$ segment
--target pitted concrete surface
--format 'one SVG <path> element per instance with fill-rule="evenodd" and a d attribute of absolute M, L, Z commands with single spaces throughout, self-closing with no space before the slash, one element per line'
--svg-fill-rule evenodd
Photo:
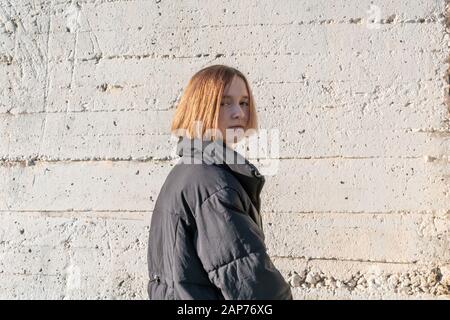
<path fill-rule="evenodd" d="M 279 150 L 276 175 L 269 175 L 262 196 L 262 215 L 269 254 L 292 287 L 295 299 L 448 299 L 450 295 L 450 95 L 449 51 L 450 1 L 362 0 L 211 1 L 79 0 L 0 0 L 0 299 L 146 299 L 146 247 L 151 214 L 162 183 L 173 165 L 173 142 L 169 130 L 175 107 L 189 78 L 199 69 L 212 64 L 228 64 L 247 74 L 256 100 L 261 129 L 279 129 Z M 255 161 L 261 167 L 265 161 Z"/>

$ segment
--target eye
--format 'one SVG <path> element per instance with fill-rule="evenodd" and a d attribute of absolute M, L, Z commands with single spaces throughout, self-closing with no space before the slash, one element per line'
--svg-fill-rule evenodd
<path fill-rule="evenodd" d="M 245 104 L 247 106 L 250 104 L 247 102 L 241 102 L 241 104 Z"/>

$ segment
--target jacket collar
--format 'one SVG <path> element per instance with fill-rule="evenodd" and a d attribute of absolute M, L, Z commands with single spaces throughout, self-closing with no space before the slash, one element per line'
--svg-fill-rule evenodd
<path fill-rule="evenodd" d="M 230 171 L 239 181 L 247 193 L 259 212 L 260 208 L 260 194 L 265 181 L 264 176 L 260 174 L 257 168 L 244 157 L 236 151 L 227 146 L 225 142 L 219 139 L 213 141 L 207 140 L 203 140 L 196 138 L 191 139 L 187 137 L 180 137 L 177 146 L 177 154 L 182 157 L 182 163 L 201 164 L 199 163 L 214 164 L 223 167 Z"/>

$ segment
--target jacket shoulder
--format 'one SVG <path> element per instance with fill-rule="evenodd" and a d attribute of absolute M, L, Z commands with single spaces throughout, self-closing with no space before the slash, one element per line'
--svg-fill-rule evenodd
<path fill-rule="evenodd" d="M 227 190 L 234 189 L 238 196 L 228 197 L 223 200 L 241 207 L 241 204 L 236 201 L 238 200 L 244 204 L 243 207 L 247 210 L 250 205 L 250 200 L 246 194 L 245 190 L 235 176 L 228 170 L 220 165 L 210 164 L 193 164 L 177 163 L 170 171 L 161 189 L 155 204 L 154 211 L 162 213 L 167 212 L 180 215 L 187 221 L 191 220 L 199 206 L 214 194 L 220 190 L 226 188 Z"/>
<path fill-rule="evenodd" d="M 180 163 L 174 166 L 167 179 L 167 183 L 171 184 L 176 184 L 179 191 L 187 200 L 193 201 L 198 204 L 208 199 L 211 195 L 220 190 L 226 188 L 230 188 L 236 190 L 239 194 L 246 193 L 236 177 L 228 170 L 220 165 L 212 164 L 192 164 Z"/>
<path fill-rule="evenodd" d="M 174 174 L 171 178 L 176 180 L 184 192 L 196 192 L 201 197 L 197 200 L 205 200 L 214 193 L 224 188 L 230 188 L 235 190 L 240 193 L 244 190 L 235 176 L 232 173 L 222 166 L 213 164 L 177 164 L 173 169 Z"/>

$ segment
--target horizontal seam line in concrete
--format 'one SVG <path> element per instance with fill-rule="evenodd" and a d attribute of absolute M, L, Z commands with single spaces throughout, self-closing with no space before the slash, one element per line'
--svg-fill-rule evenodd
<path fill-rule="evenodd" d="M 121 159 L 115 158 L 108 159 L 106 158 L 94 159 L 90 158 L 84 159 L 59 159 L 55 160 L 32 158 L 20 160 L 16 160 L 7 158 L 0 158 L 0 167 L 5 166 L 5 167 L 14 166 L 32 166 L 38 163 L 65 163 L 88 162 L 92 162 L 96 163 L 103 162 L 151 162 L 160 163 L 171 162 L 180 158 L 178 157 L 171 157 L 169 156 L 165 158 L 152 158 L 152 157 L 141 159 L 129 159 L 125 158 Z M 289 157 L 267 158 L 273 160 L 312 160 L 349 159 L 361 160 L 372 159 L 422 159 L 427 155 L 419 156 L 379 156 L 365 157 L 343 156 L 337 156 L 311 157 Z M 257 160 L 253 158 L 247 158 L 251 161 L 257 162 Z M 27 164 L 28 160 L 32 162 L 32 164 Z M 260 158 L 260 160 L 265 160 L 265 158 Z M 439 159 L 434 160 L 438 161 Z"/>
<path fill-rule="evenodd" d="M 198 58 L 215 56 L 215 58 L 222 57 L 230 57 L 234 56 L 243 57 L 257 57 L 280 56 L 289 56 L 302 55 L 305 53 L 299 52 L 282 52 L 284 53 L 276 52 L 261 52 L 257 54 L 245 53 L 233 53 L 229 54 L 221 53 L 211 54 L 207 53 L 203 53 L 191 56 L 178 56 L 174 54 L 159 54 L 151 53 L 153 54 L 133 55 L 109 55 L 111 56 L 96 55 L 90 58 L 71 58 L 63 60 L 59 59 L 49 59 L 49 62 L 84 62 L 94 60 L 96 60 L 96 64 L 101 60 L 105 59 L 109 60 L 120 59 L 139 59 L 137 60 L 146 59 L 196 59 Z M 0 64 L 15 65 L 19 62 L 23 61 L 27 61 L 30 59 L 24 59 L 13 59 L 12 61 L 2 62 Z M 444 53 L 444 48 L 439 50 L 435 50 L 425 51 L 421 53 Z"/>
<path fill-rule="evenodd" d="M 408 211 L 404 210 L 390 211 L 381 212 L 383 211 L 338 211 L 331 210 L 327 211 L 262 211 L 261 216 L 272 215 L 281 215 L 285 214 L 302 215 L 310 215 L 314 214 L 321 215 L 345 215 L 343 214 L 372 215 L 405 216 L 415 215 L 431 217 L 442 218 L 450 217 L 450 210 L 442 214 L 435 210 L 431 210 Z M 32 213 L 32 216 L 40 216 L 40 214 L 50 214 L 49 217 L 62 217 L 72 215 L 90 213 L 111 213 L 115 214 L 119 213 L 132 214 L 134 213 L 143 215 L 152 214 L 154 210 L 121 210 L 123 209 L 115 210 L 49 210 L 13 210 L 0 210 L 0 213 L 6 213 L 11 215 L 16 214 L 27 214 Z M 111 218 L 107 216 L 87 216 L 83 215 L 80 217 L 97 218 Z M 112 217 L 122 218 L 120 216 L 116 215 Z M 64 214 L 60 216 L 56 214 Z"/>
<path fill-rule="evenodd" d="M 132 112 L 148 112 L 146 111 L 155 112 L 159 111 L 164 112 L 170 111 L 175 109 L 175 106 L 166 108 L 160 109 L 147 108 L 143 109 L 130 108 L 126 109 L 125 108 L 119 109 L 113 109 L 91 110 L 82 110 L 60 111 L 53 111 L 19 112 L 13 112 L 13 113 L 9 111 L 5 112 L 0 112 L 0 116 L 4 115 L 11 116 L 25 115 L 46 114 L 66 114 L 89 113 L 109 113 Z M 301 109 L 306 110 L 312 110 L 321 108 L 324 109 L 330 109 L 330 104 L 323 104 L 323 105 L 307 107 Z M 295 108 L 291 107 L 287 107 L 284 105 L 278 104 L 280 105 L 275 105 L 265 106 L 274 109 L 282 109 L 288 111 Z M 351 104 L 350 102 L 346 103 L 334 104 L 334 108 L 336 109 L 346 104 Z M 263 108 L 261 105 L 260 109 Z"/>
<path fill-rule="evenodd" d="M 145 27 L 158 31 L 165 30 L 169 30 L 173 31 L 178 30 L 187 30 L 210 29 L 215 28 L 217 29 L 238 27 L 274 27 L 299 26 L 322 25 L 367 25 L 366 21 L 361 17 L 357 17 L 344 20 L 325 19 L 319 20 L 318 19 L 286 22 L 280 23 L 267 23 L 245 24 L 210 24 L 196 25 L 181 27 L 164 27 L 158 28 L 159 24 L 146 25 Z M 380 19 L 380 21 L 370 24 L 393 26 L 397 25 L 424 24 L 440 24 L 440 19 L 437 15 L 432 17 L 404 19 L 390 22 Z M 74 30 L 74 32 L 81 33 L 104 32 L 111 32 L 143 30 L 137 28 L 117 29 L 106 29 Z M 34 35 L 63 34 L 69 34 L 74 33 L 64 30 L 53 30 L 49 32 L 30 32 L 27 34 Z M 41 16 L 50 18 L 59 16 L 59 14 L 52 14 L 47 12 L 41 11 Z M 12 6 L 5 8 L 11 8 Z"/>
<path fill-rule="evenodd" d="M 379 128 L 345 128 L 345 132 L 366 132 L 370 130 L 385 132 L 389 132 L 396 133 L 394 132 L 417 133 L 429 133 L 446 134 L 450 134 L 450 130 L 442 130 L 439 128 L 428 128 L 424 129 L 410 128 Z M 169 136 L 172 134 L 169 132 L 163 132 L 127 133 L 101 133 L 99 134 L 95 131 L 90 135 L 94 137 L 115 136 L 165 136 Z M 263 129 L 274 129 L 279 128 L 276 126 L 272 126 L 268 128 L 260 128 Z M 89 135 L 79 133 L 74 136 L 81 136 L 85 137 Z M 12 136 L 9 134 L 0 134 L 0 137 L 4 136 L 5 137 Z M 0 158 L 0 162 L 3 159 L 7 158 Z M 39 136 L 37 135 L 33 135 L 34 137 Z M 297 129 L 298 133 L 301 132 Z M 0 118 L 3 116 L 0 114 Z M 68 121 L 67 125 L 70 124 Z M 296 131 L 295 129 L 291 131 Z"/>
<path fill-rule="evenodd" d="M 34 218 L 38 219 L 49 218 L 59 218 L 74 219 L 95 220 L 100 220 L 121 221 L 141 221 L 146 224 L 144 225 L 149 227 L 150 225 L 145 216 L 133 218 L 131 217 L 109 216 L 107 217 L 103 216 L 99 217 L 91 216 L 84 216 L 62 215 L 39 215 L 41 216 L 35 215 L 37 216 L 28 216 L 28 218 Z"/>
<path fill-rule="evenodd" d="M 74 159 L 61 160 L 59 159 L 54 160 L 50 159 L 46 159 L 31 157 L 28 159 L 16 160 L 12 160 L 9 158 L 0 158 L 0 165 L 2 165 L 2 162 L 22 164 L 30 159 L 33 163 L 40 162 L 46 162 L 50 163 L 61 162 L 103 162 L 112 162 L 110 161 L 119 162 L 147 162 L 151 161 L 160 162 L 170 162 L 173 160 L 179 159 L 179 157 L 174 157 L 166 156 L 168 157 L 161 158 L 149 157 L 140 159 L 122 158 L 96 158 Z M 355 156 L 335 155 L 330 156 L 316 157 L 307 156 L 305 157 L 286 157 L 268 158 L 266 159 L 283 160 L 300 160 L 343 159 L 423 159 L 423 157 L 428 155 L 416 156 L 373 156 L 361 157 Z M 258 160 L 265 160 L 266 158 L 263 157 L 257 159 L 255 158 L 246 158 L 249 160 L 257 162 Z"/>
<path fill-rule="evenodd" d="M 415 211 L 407 210 L 403 210 L 379 211 L 341 211 L 329 210 L 327 211 L 262 211 L 261 213 L 263 216 L 269 214 L 295 214 L 302 215 L 317 214 L 324 215 L 328 214 L 332 215 L 337 214 L 342 215 L 347 214 L 370 215 L 390 215 L 388 216 L 395 215 L 400 216 L 411 215 L 428 216 L 443 217 L 441 212 L 440 213 L 435 210 L 419 210 Z M 450 216 L 450 209 L 443 214 Z"/>
<path fill-rule="evenodd" d="M 166 112 L 171 112 L 176 109 L 173 107 L 164 109 L 125 109 L 85 110 L 59 111 L 48 111 L 26 112 L 0 112 L 0 116 L 6 116 L 10 117 L 26 115 L 37 115 L 41 114 L 45 115 L 50 114 L 61 114 L 59 115 L 75 114 L 82 113 L 80 114 L 99 113 L 112 114 L 128 112 L 128 113 L 159 112 L 165 113 Z M 334 108 L 330 108 L 330 104 L 326 104 L 318 106 L 314 106 L 307 108 L 302 108 L 303 111 L 312 111 L 315 109 L 322 109 L 326 110 L 333 109 L 338 110 L 345 107 L 342 106 L 346 104 L 337 104 Z M 442 128 L 411 128 L 396 128 L 396 130 L 424 131 L 433 131 L 450 132 L 450 130 L 444 127 Z M 273 110 L 281 109 L 284 111 L 294 111 L 295 108 L 291 108 L 281 105 L 273 105 L 265 107 L 269 107 Z M 264 111 L 260 111 L 261 113 Z"/>
<path fill-rule="evenodd" d="M 418 265 L 418 261 L 416 260 L 405 262 L 407 261 L 399 262 L 388 261 L 372 260 L 355 259 L 335 258 L 311 257 L 300 256 L 296 257 L 288 256 L 280 256 L 270 255 L 271 258 L 281 259 L 296 260 L 300 260 L 311 261 L 315 260 L 320 261 L 328 261 L 349 262 L 371 263 L 386 264 L 391 264 L 412 265 Z"/>
<path fill-rule="evenodd" d="M 147 132 L 145 133 L 119 133 L 113 134 L 115 133 L 105 134 L 106 133 L 87 135 L 82 133 L 74 134 L 69 134 L 70 137 L 89 137 L 87 136 L 94 137 L 126 137 L 133 136 L 131 137 L 138 136 L 169 136 L 169 134 L 164 132 L 160 133 L 156 132 Z M 7 134 L 3 135 L 1 135 L 0 133 L 0 137 L 6 137 L 11 136 Z M 68 136 L 65 134 L 61 135 L 57 135 L 60 137 L 61 136 Z M 37 135 L 31 135 L 29 136 L 33 136 L 37 137 Z M 2 158 L 0 158 L 0 161 L 2 161 Z"/>
<path fill-rule="evenodd" d="M 65 276 L 65 275 L 61 273 L 57 274 L 38 273 L 14 273 L 2 272 L 1 274 L 5 276 L 11 275 L 14 276 L 20 276 L 27 277 L 36 276 L 43 277 L 41 276 L 48 277 L 59 277 L 64 278 Z"/>
<path fill-rule="evenodd" d="M 170 108 L 160 109 L 153 109 L 149 108 L 143 109 L 115 109 L 93 110 L 82 110 L 60 111 L 49 111 L 27 112 L 19 112 L 15 113 L 7 112 L 0 112 L 0 116 L 5 115 L 11 116 L 24 115 L 47 114 L 66 114 L 89 113 L 108 113 L 131 112 L 144 112 L 149 111 L 153 112 L 162 111 L 167 111 L 175 109 L 175 107 L 168 107 Z"/>
<path fill-rule="evenodd" d="M 107 3 L 122 3 L 126 2 L 127 3 L 138 2 L 138 3 L 143 1 L 141 0 L 103 0 L 100 4 Z M 70 0 L 63 1 L 65 0 L 55 2 L 48 0 L 47 2 L 43 2 L 43 4 L 50 4 L 57 5 L 66 4 L 70 4 Z M 77 3 L 80 4 L 96 4 L 96 0 L 78 0 Z M 13 6 L 11 5 L 7 6 L 3 6 L 7 8 L 14 7 L 29 7 L 26 5 L 21 4 L 22 5 Z M 161 1 L 157 1 L 157 5 L 159 2 Z"/>
<path fill-rule="evenodd" d="M 73 214 L 80 213 L 131 213 L 135 213 L 144 214 L 151 213 L 154 211 L 152 210 L 121 210 L 123 209 L 115 210 L 87 210 L 89 209 L 82 210 L 84 209 L 76 210 L 41 210 L 37 209 L 33 210 L 16 210 L 12 209 L 14 210 L 0 210 L 0 213 L 4 212 L 9 213 L 7 212 L 16 213 L 34 213 L 38 214 L 43 213 L 75 213 Z"/>
<path fill-rule="evenodd" d="M 48 277 L 59 277 L 64 278 L 66 277 L 64 273 L 50 274 L 42 272 L 43 273 L 15 273 L 3 272 L 2 275 L 24 276 L 36 276 L 43 277 L 41 276 Z M 83 278 L 98 278 L 100 279 L 107 278 L 107 276 L 89 275 L 84 275 L 80 277 Z M 134 275 L 134 279 L 146 279 L 147 277 L 146 273 L 144 271 L 142 276 L 139 276 L 141 275 L 135 273 Z"/>
<path fill-rule="evenodd" d="M 289 81 L 285 80 L 281 81 L 256 80 L 248 83 L 252 86 L 259 86 L 267 84 L 302 84 L 319 83 L 317 84 L 355 83 L 355 80 L 341 80 L 337 79 L 333 80 L 325 80 L 318 79 L 311 81 L 312 80 Z M 112 89 L 131 89 L 148 86 L 148 87 L 152 86 L 145 83 L 131 84 L 119 81 L 110 84 Z M 72 85 L 59 86 L 55 86 L 51 88 L 76 90 L 90 88 L 100 89 L 100 85 L 93 86 L 95 85 Z M 414 83 L 420 84 L 422 83 L 426 84 L 431 83 L 440 84 L 443 82 L 439 79 L 430 78 L 420 79 L 418 78 Z M 378 93 L 375 91 L 354 91 L 350 94 L 357 95 L 374 95 Z M 381 87 L 383 83 L 372 81 L 361 80 L 357 82 L 360 84 L 365 82 L 373 84 L 374 86 Z M 160 109 L 146 108 L 141 109 L 131 108 L 122 108 L 116 110 L 145 110 L 158 110 Z M 403 82 L 399 81 L 395 83 L 399 88 L 403 85 L 411 85 L 411 82 Z M 383 85 L 382 90 L 392 89 L 392 85 Z M 100 109 L 101 110 L 89 110 L 87 111 L 99 112 L 104 111 Z M 159 101 L 154 97 L 154 103 Z M 5 88 L 12 91 L 12 87 Z M 435 98 L 440 98 L 440 96 L 435 96 Z M 422 91 L 427 88 L 421 88 Z M 108 111 L 112 109 L 104 109 Z M 174 98 L 173 101 L 178 100 Z M 349 101 L 350 103 L 355 101 Z M 77 113 L 77 110 L 73 111 Z"/>
<path fill-rule="evenodd" d="M 313 82 L 314 83 L 323 83 L 327 84 L 332 83 L 359 83 L 357 84 L 365 83 L 369 83 L 375 86 L 386 88 L 391 88 L 393 85 L 386 85 L 386 82 L 384 81 L 379 82 L 371 80 L 359 80 L 356 82 L 353 80 L 338 80 L 340 79 L 326 80 L 317 79 L 312 81 L 311 80 L 289 81 L 284 80 L 282 81 L 275 81 L 259 80 L 248 82 L 253 86 L 261 85 L 266 84 L 304 84 Z M 443 80 L 434 78 L 417 78 L 413 83 L 437 83 L 441 84 Z M 69 88 L 83 89 L 92 87 L 94 86 L 82 86 L 70 87 L 70 85 L 59 87 L 64 88 L 71 89 Z M 412 81 L 401 81 L 399 80 L 394 83 L 399 86 L 402 85 L 411 85 Z M 127 87 L 133 87 L 144 86 L 147 84 L 143 83 L 141 84 L 127 85 L 124 83 L 119 84 L 124 88 Z M 355 94 L 373 94 L 376 92 L 355 92 Z"/>

